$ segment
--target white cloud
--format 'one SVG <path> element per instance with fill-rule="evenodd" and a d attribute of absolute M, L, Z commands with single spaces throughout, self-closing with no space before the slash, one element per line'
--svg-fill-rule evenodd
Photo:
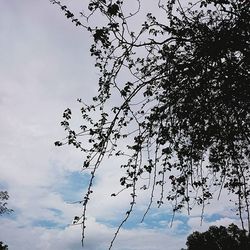
<path fill-rule="evenodd" d="M 10 249 L 24 249 L 41 250 L 64 249 L 81 250 L 81 246 L 80 237 L 81 237 L 79 228 L 75 226 L 68 227 L 64 230 L 52 229 L 47 229 L 36 227 L 19 227 L 18 223 L 13 221 L 3 220 L 2 222 L 5 229 L 1 233 L 0 237 L 4 239 L 6 243 L 8 243 Z M 160 231 L 137 228 L 139 229 L 127 230 L 122 230 L 114 244 L 114 249 L 121 250 L 137 249 L 154 250 L 165 250 L 167 244 L 169 250 L 180 249 L 184 244 L 184 240 L 176 236 L 170 234 L 168 230 Z M 88 230 L 86 234 L 85 249 L 92 250 L 98 250 L 107 249 L 113 236 L 114 228 L 110 228 L 95 222 L 94 218 L 90 218 L 88 222 Z"/>

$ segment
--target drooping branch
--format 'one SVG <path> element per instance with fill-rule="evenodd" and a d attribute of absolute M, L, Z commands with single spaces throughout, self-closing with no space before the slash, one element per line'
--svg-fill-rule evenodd
<path fill-rule="evenodd" d="M 238 198 L 238 210 L 242 223 L 247 220 L 249 229 L 249 184 L 250 179 L 249 162 L 250 115 L 249 110 L 249 43 L 249 1 L 234 2 L 229 0 L 222 3 L 214 0 L 198 1 L 190 7 L 183 6 L 180 1 L 167 1 L 166 6 L 159 0 L 157 6 L 166 16 L 166 23 L 159 21 L 152 13 L 148 14 L 141 25 L 131 26 L 131 23 L 140 13 L 143 4 L 138 1 L 138 5 L 133 13 L 126 13 L 125 2 L 119 1 L 89 1 L 88 14 L 82 15 L 84 25 L 78 25 L 88 30 L 93 35 L 93 43 L 90 50 L 92 56 L 96 58 L 96 67 L 100 70 L 99 89 L 97 95 L 93 99 L 93 104 L 87 105 L 81 101 L 83 121 L 79 131 L 73 131 L 70 126 L 71 110 L 66 110 L 62 124 L 68 135 L 65 141 L 56 143 L 57 145 L 70 144 L 81 150 L 85 155 L 84 169 L 91 169 L 88 189 L 83 201 L 83 213 L 78 222 L 82 220 L 83 229 L 82 240 L 84 239 L 85 223 L 88 203 L 93 190 L 93 180 L 105 157 L 126 157 L 127 161 L 120 167 L 124 174 L 120 181 L 123 190 L 130 189 L 132 198 L 128 212 L 118 228 L 109 248 L 111 248 L 122 226 L 127 220 L 135 205 L 135 198 L 139 189 L 149 193 L 150 198 L 143 219 L 155 202 L 159 206 L 167 202 L 173 205 L 174 213 L 186 207 L 189 214 L 193 206 L 200 205 L 204 216 L 206 204 L 225 189 Z M 77 24 L 74 14 L 59 1 L 51 1 L 61 7 L 67 17 Z M 98 24 L 98 17 L 102 20 L 101 24 L 91 27 L 89 21 L 95 17 Z M 128 144 L 126 149 L 119 146 L 124 140 Z"/>

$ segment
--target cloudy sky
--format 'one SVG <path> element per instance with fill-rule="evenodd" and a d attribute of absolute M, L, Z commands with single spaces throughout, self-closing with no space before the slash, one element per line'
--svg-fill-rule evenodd
<path fill-rule="evenodd" d="M 64 109 L 70 107 L 76 117 L 80 116 L 79 105 L 75 99 L 81 98 L 87 101 L 96 93 L 98 74 L 94 67 L 94 61 L 89 54 L 89 48 L 91 40 L 88 33 L 76 27 L 64 17 L 62 12 L 47 0 L 0 0 L 0 151 L 0 190 L 7 190 L 10 196 L 9 205 L 15 212 L 10 215 L 0 216 L 0 240 L 8 244 L 10 250 L 42 250 L 81 249 L 81 227 L 70 225 L 74 216 L 81 214 L 81 206 L 71 203 L 81 199 L 86 187 L 86 176 L 81 170 L 83 159 L 82 155 L 69 147 L 56 148 L 53 142 L 64 137 L 64 133 L 60 123 Z M 153 208 L 144 222 L 140 223 L 141 216 L 148 197 L 144 197 L 138 205 L 134 214 L 124 227 L 114 245 L 114 249 L 121 250 L 149 250 L 158 249 L 178 250 L 185 245 L 186 237 L 194 230 L 201 231 L 207 229 L 209 225 L 225 225 L 237 221 L 229 207 L 224 195 L 219 203 L 213 203 L 207 208 L 203 225 L 200 227 L 200 209 L 195 210 L 189 218 L 184 214 L 177 215 L 173 226 L 169 227 L 171 219 L 171 211 L 166 207 L 159 209 Z M 119 179 L 119 162 L 106 163 L 104 170 L 100 170 L 95 187 L 95 195 L 91 201 L 88 217 L 85 249 L 101 250 L 106 249 L 127 208 L 128 200 L 124 194 L 117 198 L 109 197 Z M 80 5 L 81 1 L 74 0 Z"/>

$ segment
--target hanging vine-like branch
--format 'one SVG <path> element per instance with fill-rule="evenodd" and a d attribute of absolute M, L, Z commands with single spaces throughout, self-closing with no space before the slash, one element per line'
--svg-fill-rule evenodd
<path fill-rule="evenodd" d="M 246 0 L 238 1 L 227 0 L 223 1 L 211 0 L 198 1 L 188 6 L 182 6 L 180 1 L 159 1 L 157 4 L 160 15 L 166 18 L 158 20 L 152 13 L 148 13 L 145 20 L 139 25 L 134 24 L 143 7 L 138 0 L 134 13 L 126 12 L 127 1 L 91 0 L 85 15 L 82 11 L 78 19 L 61 1 L 50 0 L 53 4 L 57 4 L 71 21 L 91 33 L 94 39 L 89 52 L 96 58 L 96 66 L 101 74 L 98 93 L 93 99 L 93 104 L 87 105 L 80 99 L 83 122 L 78 132 L 70 128 L 71 110 L 67 108 L 63 115 L 64 119 L 61 124 L 67 133 L 67 140 L 55 142 L 57 146 L 68 144 L 75 146 L 85 154 L 84 169 L 91 169 L 89 184 L 86 195 L 82 201 L 83 209 L 82 216 L 77 217 L 76 223 L 81 222 L 83 227 L 82 241 L 85 236 L 85 225 L 88 203 L 93 190 L 93 180 L 105 157 L 127 157 L 127 162 L 120 167 L 124 174 L 120 181 L 123 190 L 131 190 L 131 203 L 124 219 L 119 226 L 111 243 L 111 249 L 121 227 L 126 221 L 133 210 L 139 189 L 150 193 L 149 205 L 142 218 L 144 218 L 154 202 L 159 206 L 167 202 L 173 205 L 174 212 L 187 208 L 188 214 L 195 205 L 202 205 L 202 217 L 206 203 L 224 188 L 238 197 L 237 208 L 243 225 L 246 220 L 249 231 L 250 227 L 249 205 L 250 185 L 249 159 L 250 123 L 249 59 L 250 51 L 249 39 L 250 33 L 250 2 Z M 125 150 L 118 146 L 124 141 L 129 142 Z M 95 21 L 101 20 L 101 24 L 89 25 L 95 16 Z M 112 101 L 112 96 L 117 96 L 112 108 L 107 103 Z"/>

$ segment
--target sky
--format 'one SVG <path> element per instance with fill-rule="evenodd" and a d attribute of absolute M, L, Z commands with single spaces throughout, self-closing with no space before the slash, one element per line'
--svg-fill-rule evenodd
<path fill-rule="evenodd" d="M 10 196 L 8 207 L 14 210 L 13 214 L 0 216 L 0 240 L 7 244 L 10 250 L 24 249 L 29 250 L 81 250 L 81 227 L 72 225 L 73 218 L 81 213 L 81 206 L 73 202 L 82 199 L 87 183 L 87 175 L 80 170 L 84 160 L 82 154 L 69 147 L 55 147 L 54 142 L 64 137 L 64 132 L 60 125 L 63 111 L 67 108 L 71 108 L 76 118 L 76 123 L 80 123 L 80 107 L 76 100 L 80 98 L 87 102 L 96 94 L 97 89 L 98 73 L 94 66 L 94 59 L 90 57 L 89 49 L 91 42 L 89 34 L 67 20 L 61 11 L 47 0 L 0 0 L 0 147 L 0 190 L 7 190 Z M 189 217 L 185 213 L 176 215 L 173 226 L 169 227 L 172 215 L 168 206 L 158 209 L 153 207 L 143 223 L 139 222 L 148 201 L 147 196 L 141 198 L 133 214 L 120 233 L 116 241 L 113 249 L 122 250 L 179 250 L 185 246 L 186 237 L 195 230 L 204 231 L 211 225 L 227 225 L 233 222 L 239 224 L 229 205 L 226 192 L 218 203 L 214 201 L 206 208 L 204 222 L 200 225 L 200 209 L 195 209 Z M 129 202 L 125 194 L 115 198 L 110 196 L 119 185 L 120 170 L 118 161 L 106 162 L 100 171 L 95 183 L 94 195 L 89 207 L 85 246 L 87 250 L 100 250 L 107 249 L 116 229 L 123 217 Z M 80 6 L 81 0 L 74 1 Z"/>

